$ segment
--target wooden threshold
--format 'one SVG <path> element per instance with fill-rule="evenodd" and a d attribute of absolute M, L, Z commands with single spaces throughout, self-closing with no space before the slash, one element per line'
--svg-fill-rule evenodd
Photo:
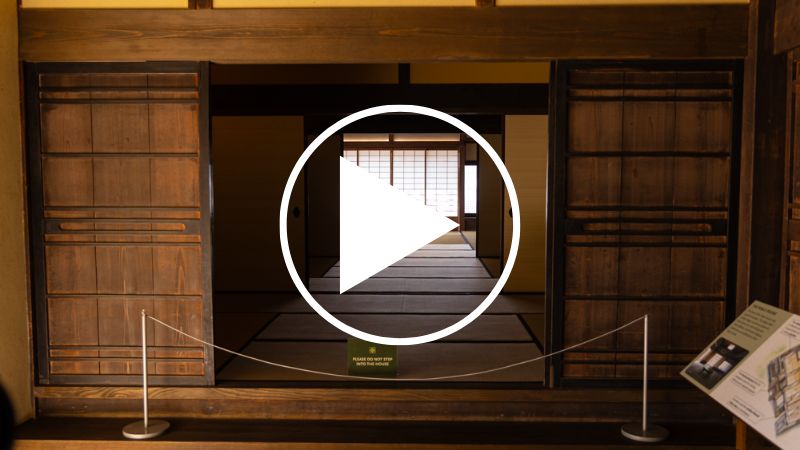
<path fill-rule="evenodd" d="M 641 414 L 641 391 L 637 389 L 518 389 L 394 388 L 340 388 L 152 387 L 149 394 L 151 413 L 154 417 L 175 418 L 208 418 L 234 420 L 403 420 L 408 421 L 451 420 L 505 422 L 623 422 L 635 419 Z M 39 386 L 34 389 L 39 416 L 112 417 L 134 418 L 141 414 L 141 389 L 134 387 Z M 731 417 L 723 408 L 695 389 L 653 389 L 649 392 L 651 417 L 654 421 L 694 423 L 731 423 Z"/>
<path fill-rule="evenodd" d="M 206 450 L 217 449 L 288 449 L 292 450 L 331 449 L 460 449 L 593 449 L 616 450 L 637 448 L 719 450 L 733 448 L 735 432 L 732 425 L 684 424 L 668 424 L 671 434 L 669 441 L 658 444 L 634 444 L 623 439 L 619 431 L 619 423 L 551 424 L 463 422 L 343 421 L 269 421 L 171 420 L 172 427 L 164 436 L 145 442 L 128 441 L 121 437 L 121 429 L 129 422 L 123 419 L 59 419 L 32 420 L 17 429 L 16 450 L 67 450 L 93 448 L 109 450 L 146 448 L 152 450 L 180 449 L 187 448 Z"/>
<path fill-rule="evenodd" d="M 400 8 L 326 8 L 214 10 L 110 10 L 20 9 L 20 58 L 25 61 L 158 61 L 181 60 L 256 63 L 368 63 L 537 60 L 560 58 L 575 59 L 600 58 L 623 59 L 661 58 L 741 58 L 746 56 L 747 4 L 719 4 L 715 5 L 632 5 L 564 7 L 554 6 L 499 8 L 450 7 Z"/>

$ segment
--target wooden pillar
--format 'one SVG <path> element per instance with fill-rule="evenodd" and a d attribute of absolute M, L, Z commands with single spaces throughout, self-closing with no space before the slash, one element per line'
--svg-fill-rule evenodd
<path fill-rule="evenodd" d="M 743 102 L 740 225 L 737 310 L 741 311 L 755 299 L 778 306 L 785 306 L 781 299 L 784 266 L 786 208 L 787 152 L 787 99 L 792 97 L 788 87 L 790 76 L 786 53 L 775 53 L 775 20 L 786 13 L 776 14 L 776 0 L 751 0 L 749 13 L 748 54 L 746 59 Z M 755 450 L 773 448 L 769 442 L 741 421 L 736 422 L 736 450 Z"/>
<path fill-rule="evenodd" d="M 736 418 L 736 437 L 735 450 L 764 450 L 776 448 L 762 436 L 751 428 L 746 425 L 746 423 Z"/>
<path fill-rule="evenodd" d="M 787 65 L 785 55 L 775 55 L 773 51 L 775 10 L 775 0 L 752 0 L 750 4 L 748 54 L 746 59 L 743 102 L 740 227 L 737 310 L 741 311 L 755 299 L 774 305 L 779 303 L 783 216 L 784 176 L 786 126 Z"/>

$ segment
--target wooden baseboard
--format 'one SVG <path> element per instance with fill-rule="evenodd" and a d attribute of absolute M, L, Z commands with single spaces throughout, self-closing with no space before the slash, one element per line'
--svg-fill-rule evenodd
<path fill-rule="evenodd" d="M 641 391 L 637 389 L 403 389 L 327 388 L 153 387 L 148 396 L 153 417 L 176 418 L 208 418 L 232 420 L 364 420 L 444 421 L 541 422 L 623 422 L 637 418 L 641 412 Z M 36 387 L 35 392 L 39 416 L 105 417 L 130 418 L 139 417 L 141 409 L 141 389 L 132 387 L 74 387 Z M 721 407 L 697 391 L 688 389 L 657 389 L 649 392 L 651 420 L 663 422 L 731 424 L 730 415 Z"/>
<path fill-rule="evenodd" d="M 535 424 L 515 422 L 491 423 L 448 421 L 431 422 L 403 421 L 243 421 L 171 419 L 171 427 L 165 435 L 145 443 L 122 439 L 121 430 L 129 421 L 122 419 L 53 418 L 30 421 L 17 429 L 18 441 L 15 448 L 26 450 L 65 450 L 95 448 L 107 450 L 141 448 L 160 450 L 185 449 L 304 449 L 361 449 L 365 450 L 400 449 L 552 449 L 626 449 L 639 448 L 717 450 L 732 450 L 735 432 L 733 425 L 685 424 L 666 424 L 672 433 L 668 440 L 659 444 L 636 444 L 626 441 L 620 434 L 620 424 L 582 423 L 578 424 L 548 423 Z"/>

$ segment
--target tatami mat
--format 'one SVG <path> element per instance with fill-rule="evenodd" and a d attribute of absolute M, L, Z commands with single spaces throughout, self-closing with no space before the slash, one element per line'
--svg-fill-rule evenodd
<path fill-rule="evenodd" d="M 489 273 L 482 267 L 451 267 L 430 266 L 426 267 L 390 267 L 372 276 L 372 278 L 490 278 Z M 326 278 L 336 277 L 340 277 L 340 268 L 337 266 L 330 269 L 325 275 Z"/>
<path fill-rule="evenodd" d="M 341 321 L 353 327 L 372 334 L 380 334 L 398 337 L 408 337 L 432 333 L 453 324 L 464 317 L 463 315 L 375 314 L 342 314 L 335 316 Z M 283 314 L 257 336 L 258 340 L 346 340 L 348 336 L 330 324 L 317 314 Z M 463 329 L 443 339 L 442 341 L 509 342 L 513 341 L 524 342 L 532 342 L 531 337 L 520 320 L 516 315 L 482 315 Z"/>
<path fill-rule="evenodd" d="M 450 258 L 446 257 L 427 258 L 421 257 L 407 257 L 396 262 L 389 267 L 428 267 L 432 266 L 439 267 L 484 267 L 480 260 L 476 258 L 466 258 L 454 257 Z M 337 262 L 333 267 L 338 267 L 339 263 Z"/>
<path fill-rule="evenodd" d="M 496 283 L 496 279 L 488 278 L 440 278 L 436 279 L 430 278 L 370 278 L 352 288 L 348 292 L 355 293 L 359 292 L 380 293 L 450 293 L 455 292 L 468 294 L 475 293 L 489 293 Z M 339 293 L 339 278 L 311 278 L 309 285 L 310 292 L 327 293 Z"/>
<path fill-rule="evenodd" d="M 465 314 L 471 312 L 487 297 L 481 294 L 368 294 L 360 293 L 339 295 L 335 294 L 318 293 L 314 295 L 318 303 L 331 313 L 420 313 Z M 221 312 L 238 313 L 262 312 L 281 313 L 313 313 L 312 309 L 299 294 L 243 293 L 229 293 L 215 294 L 215 316 Z M 485 314 L 507 313 L 522 314 L 526 313 L 537 314 L 544 314 L 544 294 L 501 294 L 494 301 Z"/>
<path fill-rule="evenodd" d="M 418 336 L 438 331 L 460 320 L 482 303 L 496 282 L 460 234 L 453 232 L 417 251 L 361 283 L 342 295 L 338 295 L 340 266 L 327 261 L 328 269 L 321 278 L 319 269 L 310 280 L 309 289 L 321 306 L 347 324 L 368 333 L 398 337 Z M 544 296 L 540 294 L 500 295 L 485 313 L 461 330 L 434 343 L 398 347 L 399 377 L 428 377 L 478 371 L 517 362 L 540 355 L 544 334 Z M 308 369 L 344 374 L 346 370 L 346 343 L 348 336 L 324 320 L 298 294 L 220 293 L 215 298 L 230 314 L 246 314 L 250 311 L 269 314 L 243 351 L 247 355 Z M 219 382 L 315 381 L 342 380 L 333 377 L 314 375 L 273 367 L 237 357 L 229 361 L 216 376 Z M 501 381 L 542 382 L 544 375 L 542 361 L 495 373 L 456 381 Z M 242 318 L 242 329 L 235 332 L 237 343 L 253 328 L 251 317 Z M 232 321 L 225 326 L 237 327 Z"/>
<path fill-rule="evenodd" d="M 456 231 L 452 231 L 447 233 L 446 233 L 433 241 L 428 245 L 435 244 L 461 244 L 465 243 L 465 239 L 462 236 L 460 232 Z"/>
<path fill-rule="evenodd" d="M 430 343 L 413 346 L 398 347 L 398 378 L 442 376 L 489 369 L 540 356 L 540 349 L 530 343 Z M 313 370 L 346 374 L 346 342 L 271 342 L 255 341 L 245 349 L 246 354 L 283 364 L 297 366 Z M 218 378 L 228 381 L 312 381 L 342 381 L 333 377 L 297 372 L 270 366 L 237 357 L 227 366 Z M 455 381 L 472 381 L 539 382 L 543 380 L 543 362 L 539 361 L 511 369 L 484 375 L 461 379 Z"/>

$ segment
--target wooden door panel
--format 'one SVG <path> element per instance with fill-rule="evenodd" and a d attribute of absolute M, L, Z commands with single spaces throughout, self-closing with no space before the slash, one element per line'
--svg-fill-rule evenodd
<path fill-rule="evenodd" d="M 48 245 L 46 251 L 47 292 L 51 294 L 95 294 L 97 291 L 95 249 L 90 246 L 64 245 Z"/>
<path fill-rule="evenodd" d="M 570 103 L 569 110 L 569 122 L 575 124 L 574 133 L 569 134 L 569 151 L 578 152 L 619 151 L 622 147 L 622 129 L 623 113 L 622 102 L 606 101 L 589 102 L 585 101 L 575 101 Z M 597 91 L 579 92 L 584 96 L 592 96 L 597 95 Z M 608 92 L 609 97 L 617 92 Z"/>
<path fill-rule="evenodd" d="M 670 347 L 679 351 L 691 353 L 698 347 L 702 348 L 714 339 L 720 331 L 718 324 L 724 323 L 726 304 L 722 301 L 706 301 L 690 302 L 677 302 L 671 306 L 672 312 L 670 343 Z"/>
<path fill-rule="evenodd" d="M 650 350 L 654 352 L 664 352 L 668 353 L 671 349 L 670 344 L 670 336 L 672 332 L 671 316 L 672 304 L 667 298 L 642 301 L 621 301 L 619 307 L 619 323 L 623 324 L 634 320 L 646 314 L 649 315 L 649 338 Z M 643 349 L 643 326 L 635 326 L 621 330 L 618 334 L 616 348 L 623 352 L 633 352 L 640 353 Z"/>
<path fill-rule="evenodd" d="M 148 125 L 148 104 L 113 103 L 109 104 L 92 104 L 92 130 L 94 151 L 101 153 L 125 153 L 130 152 L 139 153 L 146 152 L 149 146 Z M 129 94 L 141 94 L 136 91 Z"/>
<path fill-rule="evenodd" d="M 599 296 L 614 295 L 618 294 L 619 261 L 620 263 L 619 249 L 614 247 L 581 247 L 576 246 L 566 249 L 566 263 L 565 272 L 571 275 L 566 280 L 565 296 L 594 295 Z"/>
<path fill-rule="evenodd" d="M 615 327 L 618 320 L 618 300 L 593 300 L 589 301 L 579 300 L 567 300 L 565 304 L 565 321 L 574 325 L 565 330 L 565 346 L 574 345 L 597 336 Z M 592 342 L 581 348 L 581 351 L 594 350 L 614 350 L 617 337 L 612 335 Z"/>
<path fill-rule="evenodd" d="M 93 162 L 94 170 L 94 206 L 101 207 L 149 207 L 151 195 L 150 178 L 150 162 L 148 158 L 129 157 L 115 157 L 111 158 L 95 158 Z"/>
<path fill-rule="evenodd" d="M 150 159 L 150 189 L 151 193 L 150 206 L 157 207 L 199 207 L 200 199 L 198 158 L 172 158 L 162 157 Z"/>
<path fill-rule="evenodd" d="M 98 359 L 86 360 L 81 359 L 67 360 L 54 360 L 56 359 L 50 361 L 50 372 L 54 375 L 100 375 Z"/>
<path fill-rule="evenodd" d="M 672 206 L 672 182 L 674 178 L 674 157 L 627 157 L 622 159 L 621 200 L 622 205 L 631 207 L 658 206 Z"/>
<path fill-rule="evenodd" d="M 48 312 L 49 328 L 54 331 L 50 334 L 50 345 L 77 346 L 98 346 L 98 317 L 97 302 L 96 298 L 76 297 L 60 297 L 48 299 Z"/>
<path fill-rule="evenodd" d="M 729 197 L 737 176 L 733 171 L 738 152 L 734 119 L 739 67 L 733 63 L 621 63 L 567 62 L 556 65 L 556 109 L 551 116 L 556 122 L 554 157 L 556 174 L 565 173 L 565 179 L 554 180 L 551 200 L 562 198 L 564 204 L 556 205 L 553 226 L 554 247 L 551 292 L 562 333 L 553 335 L 556 346 L 576 343 L 649 314 L 654 378 L 677 378 L 680 366 L 722 329 L 734 300 L 730 287 L 732 243 L 728 237 L 735 223 Z M 594 343 L 567 354 L 555 367 L 564 380 L 624 379 L 641 377 L 642 325 L 638 324 L 619 332 L 601 347 Z"/>
<path fill-rule="evenodd" d="M 91 124 L 92 118 L 91 105 L 85 104 L 47 104 L 41 106 L 42 134 L 42 153 L 88 153 L 92 151 L 92 141 Z"/>
<path fill-rule="evenodd" d="M 675 102 L 630 101 L 624 103 L 623 110 L 624 123 L 623 140 L 623 151 L 667 151 L 673 149 L 675 136 L 671 131 L 675 126 Z M 667 94 L 675 90 L 660 90 L 657 94 Z M 649 96 L 655 94 L 648 91 Z"/>
<path fill-rule="evenodd" d="M 98 246 L 96 250 L 97 294 L 154 294 L 153 247 L 117 246 Z"/>
<path fill-rule="evenodd" d="M 193 104 L 173 103 L 175 104 L 156 104 L 150 105 L 149 114 L 149 150 L 154 153 L 198 153 L 200 148 L 199 113 L 199 105 Z"/>
<path fill-rule="evenodd" d="M 670 277 L 670 247 L 660 247 L 650 246 L 648 247 L 624 247 L 620 249 L 618 288 L 619 294 L 623 296 L 630 296 L 647 297 L 658 296 L 669 291 Z"/>
<path fill-rule="evenodd" d="M 140 346 L 142 342 L 141 335 L 141 318 L 140 311 L 145 310 L 150 311 L 155 315 L 152 297 L 148 296 L 143 297 L 135 296 L 128 297 L 110 296 L 98 297 L 98 306 L 100 345 L 107 346 Z M 148 345 L 153 344 L 155 325 L 149 321 L 147 325 L 148 337 Z"/>
<path fill-rule="evenodd" d="M 697 152 L 717 152 L 726 153 L 732 150 L 732 135 L 730 131 L 733 106 L 730 101 L 705 101 L 701 102 L 689 101 L 677 102 L 675 112 L 676 116 L 675 129 L 675 147 L 676 151 Z M 692 95 L 703 95 L 709 92 L 687 92 Z"/>
<path fill-rule="evenodd" d="M 154 290 L 156 294 L 185 295 L 203 295 L 203 288 L 202 254 L 200 248 L 196 246 L 184 246 L 180 247 L 164 246 L 154 247 Z"/>
<path fill-rule="evenodd" d="M 163 320 L 194 336 L 202 336 L 204 332 L 203 325 L 203 301 L 200 296 L 193 297 L 158 297 L 154 297 L 154 312 Z M 196 341 L 159 326 L 154 332 L 154 342 L 157 347 L 191 347 L 201 349 Z"/>
<path fill-rule="evenodd" d="M 701 207 L 724 208 L 728 206 L 730 162 L 729 158 L 702 158 L 676 157 L 675 162 L 673 202 L 676 206 L 695 208 Z"/>
<path fill-rule="evenodd" d="M 579 157 L 581 158 L 572 158 L 568 161 L 567 172 L 567 206 L 572 207 L 599 205 L 620 205 L 621 158 Z"/>
<path fill-rule="evenodd" d="M 93 167 L 93 162 L 91 158 L 75 157 L 45 157 L 42 161 L 43 178 L 47 181 L 43 185 L 44 193 L 44 205 L 50 207 L 93 206 L 94 202 Z"/>
<path fill-rule="evenodd" d="M 700 297 L 720 298 L 725 296 L 727 265 L 728 257 L 726 247 L 672 247 L 670 255 L 670 281 L 669 292 L 672 296 L 681 297 L 693 296 Z"/>
<path fill-rule="evenodd" d="M 32 236 L 35 263 L 42 268 L 36 286 L 39 382 L 44 383 L 75 384 L 138 384 L 141 371 L 141 310 L 205 340 L 211 340 L 210 210 L 208 176 L 207 108 L 201 96 L 201 85 L 206 83 L 205 66 L 194 63 L 168 64 L 27 65 L 30 110 L 40 112 L 29 120 L 32 197 Z M 181 384 L 213 384 L 213 357 L 200 345 L 148 321 L 148 342 L 154 383 Z"/>

